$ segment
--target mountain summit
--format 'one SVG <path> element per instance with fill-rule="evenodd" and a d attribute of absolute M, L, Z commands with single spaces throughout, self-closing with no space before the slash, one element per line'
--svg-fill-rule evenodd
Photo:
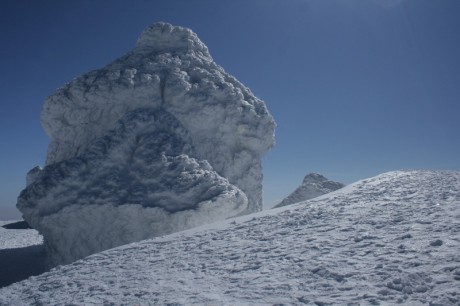
<path fill-rule="evenodd" d="M 332 181 L 328 179 L 322 175 L 317 173 L 310 173 L 305 176 L 302 183 L 298 188 L 282 201 L 274 207 L 280 207 L 299 202 L 311 199 L 319 196 L 339 189 L 344 187 L 345 185 L 341 183 Z"/>

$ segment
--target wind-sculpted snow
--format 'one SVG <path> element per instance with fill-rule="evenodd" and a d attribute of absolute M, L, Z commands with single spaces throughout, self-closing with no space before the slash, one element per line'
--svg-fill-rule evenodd
<path fill-rule="evenodd" d="M 42 124 L 48 134 L 52 138 L 47 157 L 47 165 L 75 157 L 83 153 L 93 140 L 105 135 L 125 113 L 140 108 L 162 108 L 179 120 L 189 134 L 191 145 L 195 147 L 196 158 L 208 161 L 215 171 L 245 192 L 249 199 L 248 213 L 262 209 L 262 175 L 260 158 L 274 143 L 274 122 L 264 103 L 253 95 L 249 90 L 215 63 L 209 54 L 208 49 L 191 30 L 164 23 L 156 23 L 146 29 L 141 35 L 135 48 L 130 52 L 101 69 L 84 74 L 58 90 L 46 100 L 41 116 Z"/>
<path fill-rule="evenodd" d="M 21 193 L 18 202 L 25 219 L 44 236 L 53 263 L 67 263 L 99 251 L 158 235 L 165 234 L 233 216 L 247 208 L 247 198 L 241 191 L 216 173 L 208 163 L 189 157 L 187 153 L 193 155 L 193 149 L 189 144 L 188 133 L 174 117 L 161 110 L 139 109 L 126 114 L 118 123 L 116 128 L 94 142 L 79 156 L 49 165 L 36 175 L 33 182 Z"/>
<path fill-rule="evenodd" d="M 262 206 L 262 183 L 261 156 L 273 145 L 275 124 L 264 103 L 213 61 L 206 47 L 191 30 L 158 22 L 144 30 L 133 50 L 103 68 L 78 77 L 58 90 L 46 100 L 41 116 L 42 125 L 51 138 L 45 168 L 33 168 L 27 176 L 27 187 L 20 195 L 17 205 L 26 220 L 42 234 L 53 263 L 65 263 L 111 247 L 192 227 L 200 224 L 260 210 Z"/>
<path fill-rule="evenodd" d="M 321 175 L 316 173 L 310 173 L 305 176 L 301 185 L 287 197 L 274 207 L 276 208 L 296 203 L 314 198 L 334 191 L 344 187 L 345 185 L 341 183 L 332 181 Z"/>
<path fill-rule="evenodd" d="M 128 245 L 96 254 L 70 265 L 58 267 L 47 273 L 0 289 L 0 305 L 47 304 L 105 304 L 212 305 L 384 305 L 459 305 L 460 298 L 460 172 L 399 171 L 388 173 L 350 185 L 344 188 L 309 201 L 242 217 L 208 226 Z"/>

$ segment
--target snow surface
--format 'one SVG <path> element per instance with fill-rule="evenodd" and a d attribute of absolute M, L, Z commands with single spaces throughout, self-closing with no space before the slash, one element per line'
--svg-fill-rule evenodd
<path fill-rule="evenodd" d="M 46 271 L 45 258 L 45 253 L 43 245 L 43 237 L 35 230 L 30 228 L 26 229 L 16 225 L 21 225 L 22 221 L 0 221 L 0 287 L 23 280 L 33 275 L 37 275 Z M 12 228 L 6 228 L 10 226 Z"/>
<path fill-rule="evenodd" d="M 275 206 L 275 208 L 284 206 L 308 200 L 328 193 L 339 189 L 344 187 L 345 185 L 341 183 L 332 181 L 321 175 L 317 173 L 310 173 L 305 176 L 303 180 L 301 185 L 288 196 Z"/>
<path fill-rule="evenodd" d="M 111 304 L 238 305 L 303 304 L 316 305 L 401 304 L 410 305 L 458 305 L 460 301 L 460 172 L 448 171 L 398 171 L 383 174 L 354 184 L 306 202 L 245 216 L 190 230 L 127 245 L 93 255 L 69 265 L 57 267 L 49 272 L 0 289 L 0 305 L 49 304 Z"/>
<path fill-rule="evenodd" d="M 7 249 L 12 249 L 26 247 L 35 245 L 39 245 L 43 244 L 43 238 L 36 230 L 32 229 L 7 229 L 3 227 L 3 226 L 18 222 L 20 221 L 0 221 L 0 250 Z"/>
<path fill-rule="evenodd" d="M 262 208 L 262 179 L 261 156 L 273 145 L 275 124 L 264 103 L 213 61 L 206 47 L 191 30 L 157 22 L 142 33 L 134 49 L 105 67 L 80 76 L 56 91 L 45 102 L 41 116 L 42 125 L 51 139 L 45 168 L 36 167 L 27 174 L 27 188 L 20 193 L 17 205 L 25 220 L 43 235 L 51 264 L 63 264 L 109 248 L 259 210 Z"/>

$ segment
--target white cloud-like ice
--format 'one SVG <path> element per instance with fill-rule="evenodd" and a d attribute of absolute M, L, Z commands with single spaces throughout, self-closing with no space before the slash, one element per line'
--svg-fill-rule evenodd
<path fill-rule="evenodd" d="M 19 197 L 18 206 L 27 221 L 43 234 L 54 263 L 68 262 L 107 248 L 157 235 L 168 233 L 243 213 L 258 211 L 262 209 L 262 173 L 260 157 L 273 145 L 275 124 L 264 103 L 213 61 L 206 47 L 191 30 L 157 22 L 142 33 L 134 49 L 105 67 L 80 76 L 59 89 L 46 100 L 41 116 L 42 125 L 52 140 L 44 169 L 34 168 L 28 176 L 28 186 Z"/>

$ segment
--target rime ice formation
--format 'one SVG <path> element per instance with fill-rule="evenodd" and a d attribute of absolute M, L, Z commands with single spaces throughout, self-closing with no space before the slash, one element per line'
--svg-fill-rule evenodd
<path fill-rule="evenodd" d="M 320 174 L 314 173 L 310 173 L 305 176 L 301 185 L 293 192 L 274 207 L 280 207 L 308 200 L 319 196 L 339 189 L 344 187 L 345 185 L 341 183 L 332 181 L 328 179 Z"/>
<path fill-rule="evenodd" d="M 260 158 L 274 143 L 274 122 L 264 103 L 253 95 L 250 90 L 224 71 L 221 67 L 214 63 L 206 47 L 191 30 L 164 23 L 157 23 L 144 30 L 133 50 L 105 67 L 80 76 L 54 93 L 46 101 L 41 115 L 43 127 L 52 139 L 46 163 L 47 165 L 77 156 L 87 148 L 91 141 L 103 136 L 125 113 L 138 108 L 162 108 L 176 117 L 188 132 L 197 158 L 207 160 L 217 172 L 244 191 L 249 198 L 248 212 L 262 210 L 262 176 Z"/>
<path fill-rule="evenodd" d="M 17 205 L 27 221 L 44 235 L 46 245 L 55 263 L 69 262 L 98 251 L 122 244 L 184 229 L 203 223 L 260 210 L 262 206 L 262 177 L 260 157 L 273 145 L 275 124 L 264 103 L 213 61 L 206 47 L 191 30 L 164 23 L 157 23 L 144 30 L 133 50 L 103 68 L 78 77 L 58 90 L 46 100 L 41 116 L 42 125 L 51 138 L 45 167 L 32 169 L 27 178 L 28 186 L 20 195 Z"/>

